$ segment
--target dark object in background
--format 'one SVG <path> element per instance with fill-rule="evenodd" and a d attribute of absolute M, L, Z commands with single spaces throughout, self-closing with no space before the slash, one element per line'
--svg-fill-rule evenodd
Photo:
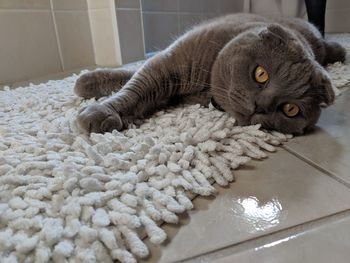
<path fill-rule="evenodd" d="M 324 38 L 325 24 L 325 16 L 326 4 L 327 0 L 305 0 L 305 1 L 307 12 L 309 22 L 313 24 L 318 28 Z"/>

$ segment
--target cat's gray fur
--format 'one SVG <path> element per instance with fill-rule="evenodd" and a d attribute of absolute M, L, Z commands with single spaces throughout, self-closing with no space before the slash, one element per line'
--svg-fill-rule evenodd
<path fill-rule="evenodd" d="M 102 102 L 91 105 L 83 109 L 78 116 L 79 125 L 88 132 L 108 132 L 114 129 L 121 130 L 134 118 L 142 118 L 160 108 L 176 102 L 209 104 L 212 97 L 218 106 L 236 118 L 239 125 L 245 125 L 261 123 L 263 127 L 287 133 L 302 133 L 315 125 L 321 112 L 321 104 L 330 105 L 334 100 L 334 94 L 329 77 L 322 65 L 345 60 L 345 49 L 336 43 L 325 41 L 315 27 L 302 19 L 272 19 L 250 14 L 235 14 L 211 20 L 196 27 L 179 38 L 170 46 L 150 59 L 137 71 L 133 72 L 122 69 L 97 71 L 85 74 L 78 79 L 75 88 L 76 94 L 85 98 L 100 97 L 108 95 L 115 91 L 119 91 Z M 268 72 L 270 79 L 263 87 L 253 80 L 254 69 L 261 64 Z M 302 112 L 291 119 L 281 112 L 281 105 L 287 102 L 297 104 Z"/>

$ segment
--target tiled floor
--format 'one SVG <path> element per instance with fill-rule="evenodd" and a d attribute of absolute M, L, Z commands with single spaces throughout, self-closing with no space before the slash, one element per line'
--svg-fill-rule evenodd
<path fill-rule="evenodd" d="M 313 133 L 293 139 L 264 161 L 254 161 L 242 169 L 236 171 L 237 181 L 228 188 L 217 187 L 219 193 L 214 199 L 198 198 L 194 200 L 195 210 L 184 216 L 178 226 L 163 225 L 170 238 L 164 246 L 157 247 L 148 242 L 152 256 L 143 262 L 215 262 L 219 263 L 246 262 L 349 262 L 350 252 L 350 97 L 350 89 L 337 98 L 336 104 L 324 110 L 317 128 Z"/>
<path fill-rule="evenodd" d="M 350 254 L 350 105 L 350 90 L 347 90 L 339 97 L 334 105 L 324 110 L 322 114 L 316 130 L 310 134 L 294 138 L 275 153 L 270 154 L 268 159 L 261 161 L 254 161 L 236 171 L 236 182 L 224 189 L 217 186 L 218 196 L 211 198 L 197 197 L 194 201 L 195 209 L 188 214 L 184 214 L 179 225 L 163 225 L 169 239 L 164 245 L 157 247 L 146 241 L 151 251 L 151 256 L 142 262 L 212 262 L 219 263 L 296 262 L 349 262 Z M 51 79 L 58 79 L 69 75 L 71 72 L 28 81 L 37 83 Z M 27 85 L 27 81 L 11 86 L 15 87 Z"/>

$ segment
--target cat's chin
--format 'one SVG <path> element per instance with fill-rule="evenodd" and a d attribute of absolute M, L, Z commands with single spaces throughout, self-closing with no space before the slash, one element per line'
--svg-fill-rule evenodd
<path fill-rule="evenodd" d="M 272 117 L 267 117 L 266 115 L 262 114 L 255 114 L 251 117 L 250 124 L 251 125 L 260 124 L 263 129 L 280 132 L 285 134 L 302 135 L 306 132 L 306 127 L 300 126 L 293 126 L 285 124 L 283 125 L 272 122 Z"/>
<path fill-rule="evenodd" d="M 247 126 L 252 124 L 251 121 L 251 116 L 246 116 L 236 112 L 232 113 L 232 114 L 236 121 L 235 124 L 238 126 Z"/>

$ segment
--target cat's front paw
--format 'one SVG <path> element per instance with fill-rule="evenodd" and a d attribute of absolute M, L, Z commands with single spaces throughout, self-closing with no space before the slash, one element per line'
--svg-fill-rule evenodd
<path fill-rule="evenodd" d="M 105 105 L 101 104 L 92 104 L 82 109 L 79 113 L 77 118 L 79 126 L 84 130 L 90 133 L 101 133 L 110 132 L 115 129 L 119 131 L 123 129 L 124 125 L 120 115 Z"/>

